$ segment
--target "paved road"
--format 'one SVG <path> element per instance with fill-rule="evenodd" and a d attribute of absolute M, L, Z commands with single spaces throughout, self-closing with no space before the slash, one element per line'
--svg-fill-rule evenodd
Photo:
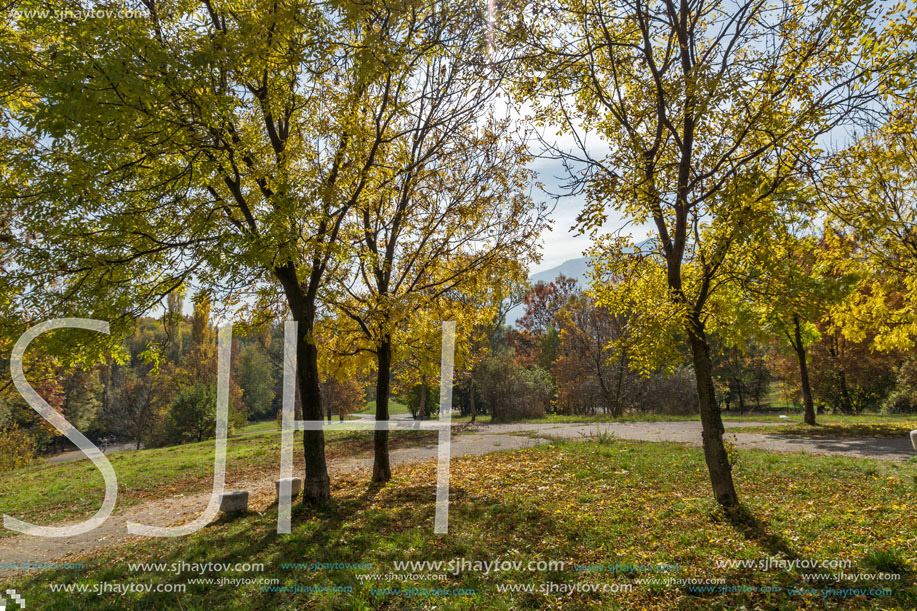
<path fill-rule="evenodd" d="M 744 427 L 784 426 L 784 423 L 738 422 L 725 422 L 726 434 L 738 447 L 753 448 L 784 452 L 805 452 L 818 455 L 841 455 L 899 461 L 905 461 L 917 455 L 907 437 L 895 438 L 813 438 L 775 434 L 751 433 L 730 433 L 728 429 Z M 700 446 L 702 429 L 700 421 L 676 421 L 672 422 L 617 422 L 586 424 L 567 423 L 551 424 L 480 424 L 468 429 L 492 434 L 515 435 L 523 434 L 546 438 L 579 439 L 605 433 L 623 439 L 659 442 L 663 440 Z"/>
<path fill-rule="evenodd" d="M 452 423 L 459 436 L 475 432 L 477 437 L 464 439 L 458 437 L 453 440 L 453 451 L 457 453 L 478 454 L 494 451 L 505 446 L 522 447 L 517 440 L 505 439 L 497 443 L 493 435 L 534 437 L 548 440 L 553 438 L 572 439 L 583 439 L 605 433 L 623 439 L 659 442 L 668 441 L 697 445 L 701 444 L 701 425 L 699 421 L 674 421 L 670 422 L 632 422 L 532 424 L 528 423 L 478 424 Z M 895 438 L 814 438 L 756 433 L 728 433 L 731 428 L 747 427 L 784 426 L 784 423 L 766 422 L 724 422 L 727 432 L 738 446 L 784 452 L 805 452 L 820 455 L 842 455 L 890 460 L 902 462 L 917 455 L 907 437 Z M 73 450 L 47 459 L 53 464 L 86 458 L 82 452 Z M 106 454 L 135 450 L 132 443 L 110 445 Z M 414 422 L 410 414 L 392 415 L 391 420 L 401 422 Z M 374 414 L 354 414 L 361 421 L 375 421 Z M 431 445 L 426 453 L 431 457 L 436 455 L 436 447 Z"/>
<path fill-rule="evenodd" d="M 65 452 L 48 458 L 48 462 L 53 463 L 59 463 L 88 458 L 82 451 L 78 450 L 68 452 Z M 132 451 L 137 449 L 135 443 L 131 442 L 111 445 L 104 451 L 106 455 L 127 451 Z"/>

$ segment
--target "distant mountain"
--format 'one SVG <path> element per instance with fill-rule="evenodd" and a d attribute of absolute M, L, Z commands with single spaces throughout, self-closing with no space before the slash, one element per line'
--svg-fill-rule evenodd
<path fill-rule="evenodd" d="M 547 283 L 552 282 L 562 275 L 577 280 L 581 289 L 586 288 L 588 281 L 587 274 L 589 270 L 589 258 L 583 258 L 569 259 L 557 266 L 531 275 L 528 280 L 532 285 L 541 282 Z M 521 317 L 524 312 L 524 308 L 520 305 L 510 310 L 506 316 L 506 325 L 515 326 L 516 321 Z"/>
<path fill-rule="evenodd" d="M 557 277 L 562 275 L 567 277 L 576 279 L 582 287 L 586 287 L 587 281 L 586 277 L 589 267 L 589 258 L 577 258 L 564 261 L 559 265 L 544 271 L 533 274 L 529 277 L 529 282 L 533 284 L 540 282 L 548 283 L 554 281 Z"/>
<path fill-rule="evenodd" d="M 547 283 L 556 280 L 558 276 L 563 276 L 577 280 L 581 289 L 586 289 L 589 283 L 590 259 L 584 257 L 567 260 L 555 267 L 530 275 L 528 280 L 532 284 L 543 282 Z M 515 326 L 516 321 L 521 317 L 524 312 L 522 305 L 515 307 L 507 313 L 505 324 Z M 651 252 L 654 244 L 649 240 L 645 240 L 636 244 L 633 248 L 626 248 L 624 252 Z"/>

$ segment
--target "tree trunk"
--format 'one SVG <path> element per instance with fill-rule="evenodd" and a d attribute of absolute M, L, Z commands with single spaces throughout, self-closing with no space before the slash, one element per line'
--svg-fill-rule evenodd
<path fill-rule="evenodd" d="M 800 321 L 798 316 L 794 315 L 794 346 L 799 363 L 802 395 L 804 406 L 804 420 L 807 425 L 816 425 L 816 415 L 811 390 L 808 372 L 806 351 L 802 339 L 801 334 Z"/>
<path fill-rule="evenodd" d="M 847 386 L 845 373 L 842 365 L 840 361 L 840 351 L 837 344 L 837 337 L 829 345 L 829 353 L 835 361 L 836 367 L 836 372 L 840 386 L 841 394 L 841 401 L 840 410 L 844 413 L 853 413 L 852 403 Z M 833 406 L 835 413 L 838 411 L 838 406 Z"/>
<path fill-rule="evenodd" d="M 297 323 L 296 344 L 297 361 L 296 386 L 296 398 L 301 406 L 302 419 L 309 421 L 323 421 L 323 414 L 318 366 L 318 354 L 313 335 L 316 310 L 315 301 L 321 273 L 319 268 L 313 269 L 308 288 L 302 286 L 298 278 L 296 268 L 291 262 L 272 270 L 283 286 L 291 313 Z M 322 430 L 305 430 L 303 434 L 303 451 L 305 463 L 305 473 L 302 496 L 304 503 L 321 502 L 330 498 L 330 483 L 325 456 L 324 434 Z"/>
<path fill-rule="evenodd" d="M 424 420 L 427 400 L 427 386 L 424 379 L 421 383 L 420 396 L 419 407 L 418 420 Z"/>
<path fill-rule="evenodd" d="M 841 391 L 843 410 L 845 413 L 852 414 L 856 412 L 848 389 L 845 372 L 842 367 L 838 367 L 838 373 Z"/>
<path fill-rule="evenodd" d="M 301 398 L 303 419 L 309 421 L 323 421 L 319 376 L 317 348 L 312 338 L 314 315 L 307 315 L 298 318 L 297 349 L 297 374 Z M 305 430 L 303 434 L 303 447 L 305 463 L 305 479 L 303 485 L 303 502 L 320 502 L 330 498 L 330 483 L 325 456 L 324 434 L 322 430 Z"/>
<path fill-rule="evenodd" d="M 724 428 L 716 401 L 712 373 L 712 363 L 703 324 L 696 314 L 690 314 L 687 331 L 691 348 L 696 379 L 699 408 L 703 431 L 702 436 L 704 454 L 716 500 L 723 506 L 729 507 L 738 506 L 738 498 L 734 486 L 728 457 L 723 441 Z"/>
<path fill-rule="evenodd" d="M 470 383 L 470 407 L 471 423 L 475 423 L 476 417 L 475 387 L 475 383 L 473 377 Z"/>
<path fill-rule="evenodd" d="M 388 405 L 390 392 L 390 374 L 392 355 L 391 336 L 384 336 L 377 347 L 376 417 L 377 422 L 389 421 Z M 391 473 L 388 442 L 389 430 L 376 429 L 374 433 L 374 458 L 372 482 L 388 482 L 391 478 Z"/>

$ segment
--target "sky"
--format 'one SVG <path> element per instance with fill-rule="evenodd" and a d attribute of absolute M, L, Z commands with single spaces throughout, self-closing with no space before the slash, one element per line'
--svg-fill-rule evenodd
<path fill-rule="evenodd" d="M 566 170 L 560 161 L 549 159 L 538 159 L 531 165 L 537 173 L 537 182 L 544 185 L 546 192 L 537 188 L 533 188 L 532 197 L 537 201 L 543 201 L 554 208 L 550 215 L 554 222 L 551 230 L 542 234 L 541 262 L 530 266 L 530 275 L 555 267 L 568 260 L 585 257 L 584 251 L 592 246 L 592 239 L 587 235 L 579 235 L 573 228 L 577 216 L 583 208 L 585 201 L 585 195 L 555 197 L 564 191 L 564 183 L 568 180 Z M 603 228 L 603 233 L 612 233 L 627 225 L 626 220 L 614 211 L 609 211 L 609 218 Z M 629 228 L 624 232 L 643 239 L 648 232 L 648 227 Z"/>
<path fill-rule="evenodd" d="M 542 261 L 532 266 L 529 272 L 534 273 L 555 267 L 567 260 L 583 257 L 584 251 L 593 244 L 588 236 L 580 235 L 573 228 L 577 215 L 582 209 L 584 201 L 583 196 L 569 196 L 556 199 L 552 195 L 560 192 L 565 170 L 560 162 L 551 160 L 539 160 L 533 167 L 538 174 L 538 182 L 544 184 L 549 194 L 536 187 L 531 195 L 537 200 L 545 201 L 554 208 L 550 216 L 554 220 L 552 228 L 541 236 L 542 246 Z"/>

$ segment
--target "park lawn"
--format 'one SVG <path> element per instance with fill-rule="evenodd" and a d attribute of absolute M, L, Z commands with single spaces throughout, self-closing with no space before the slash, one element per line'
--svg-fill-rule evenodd
<path fill-rule="evenodd" d="M 807 425 L 803 422 L 801 417 L 791 417 L 787 426 L 779 427 L 744 427 L 730 429 L 730 432 L 749 432 L 812 437 L 832 437 L 855 438 L 865 437 L 886 438 L 907 437 L 911 430 L 917 429 L 917 415 L 872 415 L 846 416 L 823 415 L 817 416 L 817 424 L 813 426 Z"/>
<path fill-rule="evenodd" d="M 390 398 L 388 407 L 390 416 L 394 415 L 407 414 L 411 413 L 409 408 L 407 405 L 403 404 L 396 400 Z M 367 408 L 357 413 L 366 414 L 375 414 L 376 404 L 376 400 L 372 400 L 367 403 Z"/>
<path fill-rule="evenodd" d="M 280 430 L 280 424 L 275 418 L 267 420 L 252 422 L 237 430 L 237 434 L 248 434 L 260 432 L 271 432 Z"/>
<path fill-rule="evenodd" d="M 101 504 L 104 494 L 104 480 L 96 466 L 86 459 L 54 464 L 44 461 L 36 461 L 22 469 L 0 474 L 0 514 L 6 514 L 38 524 L 51 524 L 65 520 L 73 520 L 92 515 Z M 117 453 L 108 456 L 118 478 L 118 495 L 116 512 L 137 503 L 182 493 L 207 492 L 213 485 L 214 439 L 203 442 Z M 267 478 L 279 476 L 281 435 L 279 430 L 259 432 L 261 423 L 244 428 L 227 440 L 227 488 L 232 488 L 234 482 L 244 481 L 262 473 Z M 372 456 L 372 431 L 326 431 L 326 456 L 331 461 L 343 458 Z M 391 449 L 428 445 L 436 442 L 437 431 L 392 431 L 391 436 Z M 302 469 L 302 435 L 298 432 L 293 454 L 295 467 Z M 15 536 L 12 531 L 0 528 L 0 537 Z"/>
<path fill-rule="evenodd" d="M 21 577 L 11 584 L 34 606 L 47 609 L 98 608 L 114 605 L 124 608 L 367 609 L 435 608 L 466 609 L 590 608 L 695 609 L 912 609 L 917 607 L 914 572 L 917 567 L 917 466 L 859 459 L 740 450 L 733 472 L 747 511 L 726 515 L 712 500 L 701 449 L 681 445 L 609 441 L 557 443 L 524 450 L 452 460 L 449 535 L 434 535 L 435 462 L 395 466 L 393 482 L 377 488 L 354 476 L 333 480 L 333 500 L 319 508 L 295 506 L 292 535 L 276 535 L 276 511 L 264 510 L 214 524 L 191 536 L 166 540 L 149 540 L 85 559 L 86 570 L 57 570 Z M 209 574 L 214 578 L 277 578 L 281 587 L 299 588 L 298 592 L 265 591 L 263 583 L 223 586 L 188 584 L 187 594 L 143 593 L 74 596 L 50 591 L 49 583 L 96 584 L 103 582 L 182 584 L 197 574 L 129 571 L 128 562 L 199 563 L 264 563 L 264 572 Z M 424 571 L 394 569 L 395 561 L 442 561 L 477 560 L 563 561 L 565 565 L 546 572 L 522 568 L 484 574 L 470 569 L 447 574 L 446 581 L 414 576 Z M 827 570 L 727 568 L 718 561 L 764 562 L 782 560 L 851 561 L 844 573 L 900 573 L 901 580 L 835 581 Z M 829 597 L 787 593 L 789 587 L 824 589 L 890 588 L 890 595 Z M 687 585 L 663 585 L 665 579 L 723 579 L 730 593 L 692 593 Z M 631 592 L 550 592 L 546 583 L 633 586 Z M 432 597 L 379 592 L 375 589 L 411 587 L 474 591 L 462 595 Z M 365 570 L 282 568 L 282 563 L 371 563 Z M 667 571 L 613 569 L 614 566 L 667 566 Z M 500 586 L 533 586 L 532 592 L 503 592 Z M 356 575 L 385 575 L 416 574 L 360 581 Z M 824 581 L 806 581 L 803 572 L 830 576 Z M 316 587 L 350 588 L 343 592 L 314 591 Z M 600 570 L 581 571 L 576 567 L 590 565 Z"/>

